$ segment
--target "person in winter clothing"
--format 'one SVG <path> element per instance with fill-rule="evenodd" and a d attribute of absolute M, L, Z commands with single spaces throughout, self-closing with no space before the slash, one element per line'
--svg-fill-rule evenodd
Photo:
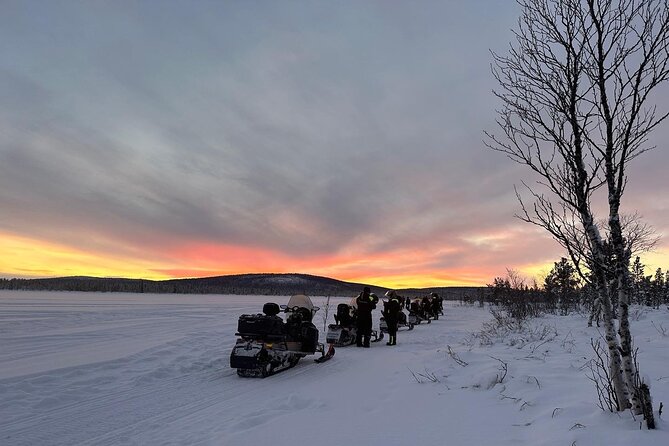
<path fill-rule="evenodd" d="M 395 295 L 399 301 L 400 310 L 398 314 L 398 326 L 401 325 L 407 325 L 407 319 L 406 314 L 402 311 L 405 307 L 405 301 L 406 301 L 405 297 L 404 297 L 397 295 L 393 290 L 392 292 L 396 294 Z"/>
<path fill-rule="evenodd" d="M 385 302 L 384 305 L 383 315 L 387 324 L 389 336 L 389 340 L 386 345 L 393 346 L 391 345 L 396 345 L 396 339 L 398 327 L 398 318 L 402 308 L 398 297 L 393 290 L 388 295 L 389 301 Z"/>
<path fill-rule="evenodd" d="M 432 301 L 430 296 L 426 296 L 422 298 L 421 303 L 421 309 L 425 318 L 429 321 L 429 319 L 433 317 L 434 315 L 432 311 Z"/>
<path fill-rule="evenodd" d="M 378 297 L 374 294 L 370 292 L 370 287 L 365 287 L 356 300 L 357 308 L 357 333 L 356 346 L 370 348 L 370 340 L 372 328 L 372 312 L 378 302 Z"/>
<path fill-rule="evenodd" d="M 438 294 L 433 292 L 431 295 L 432 297 L 433 307 L 435 315 L 439 314 L 443 315 L 443 298 L 441 298 Z"/>

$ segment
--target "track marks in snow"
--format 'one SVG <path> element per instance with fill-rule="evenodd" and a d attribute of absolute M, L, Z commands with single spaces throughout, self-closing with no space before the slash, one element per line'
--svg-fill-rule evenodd
<path fill-rule="evenodd" d="M 318 399 L 310 398 L 293 393 L 284 398 L 276 398 L 267 402 L 266 407 L 256 411 L 246 414 L 241 417 L 241 421 L 236 422 L 231 426 L 231 430 L 238 433 L 250 429 L 258 428 L 267 423 L 285 414 L 295 415 L 296 412 L 306 410 L 320 410 L 326 405 Z"/>

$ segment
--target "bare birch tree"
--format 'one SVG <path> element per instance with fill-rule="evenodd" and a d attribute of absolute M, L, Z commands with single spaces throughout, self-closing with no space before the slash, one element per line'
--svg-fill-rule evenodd
<path fill-rule="evenodd" d="M 648 136 L 668 115 L 658 111 L 653 102 L 655 91 L 664 85 L 669 75 L 669 0 L 518 0 L 522 13 L 514 33 L 516 38 L 507 55 L 493 54 L 493 72 L 501 88 L 495 93 L 502 103 L 498 119 L 499 133 L 487 133 L 488 146 L 529 167 L 540 179 L 534 187 L 524 184 L 532 199 L 530 204 L 517 192 L 522 208 L 519 218 L 544 228 L 565 248 L 577 268 L 586 267 L 600 300 L 609 355 L 609 371 L 620 411 L 632 407 L 637 413 L 641 410 L 629 326 L 628 266 L 634 240 L 645 229 L 633 221 L 626 225 L 621 217 L 622 198 L 628 181 L 627 170 L 630 162 L 649 149 Z M 595 200 L 603 194 L 608 212 L 605 225 L 597 225 Z M 616 328 L 614 301 L 617 305 L 619 324 Z"/>

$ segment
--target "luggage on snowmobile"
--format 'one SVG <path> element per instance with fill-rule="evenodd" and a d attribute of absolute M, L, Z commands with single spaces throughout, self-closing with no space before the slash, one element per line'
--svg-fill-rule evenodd
<path fill-rule="evenodd" d="M 319 308 L 314 306 L 309 297 L 304 295 L 297 295 L 291 297 L 287 305 L 283 306 L 284 312 L 288 315 L 285 322 L 277 315 L 281 309 L 276 303 L 268 303 L 263 306 L 263 314 L 247 315 L 241 315 L 238 321 L 238 331 L 236 335 L 240 337 L 233 348 L 230 358 L 230 364 L 232 368 L 236 368 L 238 375 L 248 377 L 265 377 L 296 365 L 300 359 L 308 355 L 320 352 L 321 356 L 318 362 L 323 362 L 331 358 L 334 354 L 334 347 L 325 351 L 324 345 L 318 342 L 319 331 L 312 322 L 313 316 Z"/>
<path fill-rule="evenodd" d="M 262 314 L 248 315 L 244 314 L 239 317 L 238 322 L 238 327 L 237 331 L 240 335 L 247 336 L 252 336 L 256 335 L 260 337 L 264 337 L 273 335 L 280 336 L 285 335 L 285 328 L 283 320 L 277 316 L 270 316 Z"/>

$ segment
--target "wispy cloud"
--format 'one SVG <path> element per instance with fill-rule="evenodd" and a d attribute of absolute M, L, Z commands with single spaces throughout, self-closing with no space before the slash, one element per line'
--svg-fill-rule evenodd
<path fill-rule="evenodd" d="M 177 2 L 126 4 L 104 3 L 71 4 L 12 3 L 0 17 L 0 156 L 0 230 L 8 240 L 18 237 L 90 254 L 88 269 L 80 262 L 81 272 L 116 269 L 113 259 L 135 260 L 143 275 L 187 275 L 264 270 L 326 273 L 344 278 L 384 278 L 395 283 L 412 282 L 413 278 L 481 283 L 507 266 L 524 268 L 554 259 L 560 251 L 542 234 L 512 218 L 517 206 L 512 188 L 527 172 L 482 146 L 482 130 L 494 126 L 493 80 L 489 72 L 489 49 L 504 49 L 516 16 L 515 6 L 490 0 L 485 5 L 462 2 L 425 2 L 421 6 L 390 2 L 342 2 L 336 6 L 296 2 L 257 4 L 251 2 L 189 5 Z M 639 162 L 629 200 L 663 233 L 669 207 L 661 187 L 667 151 L 654 151 Z M 35 275 L 56 271 L 33 259 Z M 21 268 L 30 269 L 31 259 L 24 253 Z"/>

